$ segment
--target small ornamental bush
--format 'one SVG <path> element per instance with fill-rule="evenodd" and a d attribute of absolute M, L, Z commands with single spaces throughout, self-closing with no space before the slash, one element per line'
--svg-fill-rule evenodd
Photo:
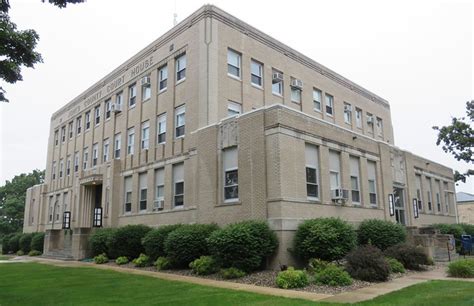
<path fill-rule="evenodd" d="M 166 225 L 152 230 L 148 232 L 142 240 L 142 243 L 144 247 L 145 253 L 150 256 L 151 260 L 156 260 L 158 257 L 166 255 L 164 249 L 164 242 L 168 235 L 168 234 L 183 225 L 177 224 L 175 225 Z"/>
<path fill-rule="evenodd" d="M 233 279 L 240 278 L 246 275 L 245 271 L 243 271 L 234 267 L 229 267 L 231 268 L 221 269 L 220 271 L 220 275 L 225 279 Z"/>
<path fill-rule="evenodd" d="M 24 250 L 18 250 L 16 254 L 18 256 L 23 256 L 26 254 L 22 251 Z"/>
<path fill-rule="evenodd" d="M 28 254 L 28 256 L 39 256 L 43 254 L 39 251 L 35 250 L 31 250 Z"/>
<path fill-rule="evenodd" d="M 269 227 L 267 223 L 262 221 L 245 221 L 231 224 L 222 229 L 213 232 L 207 240 L 210 253 L 225 267 L 234 267 L 248 272 L 256 270 L 263 266 L 267 257 L 271 255 L 276 249 L 278 245 L 278 241 L 274 232 Z"/>
<path fill-rule="evenodd" d="M 395 258 L 387 257 L 386 260 L 389 265 L 390 271 L 390 273 L 405 273 L 406 271 L 402 263 L 400 262 L 396 259 Z"/>
<path fill-rule="evenodd" d="M 168 270 L 172 268 L 172 266 L 171 262 L 168 258 L 164 257 L 158 257 L 154 264 L 157 270 Z"/>
<path fill-rule="evenodd" d="M 104 253 L 109 255 L 110 256 L 109 250 L 107 244 L 111 238 L 116 229 L 112 228 L 102 228 L 98 229 L 88 237 L 91 254 L 93 256 L 95 256 Z"/>
<path fill-rule="evenodd" d="M 41 232 L 38 232 L 34 234 L 31 241 L 31 250 L 35 250 L 38 251 L 43 252 L 44 242 L 45 233 Z"/>
<path fill-rule="evenodd" d="M 109 260 L 105 253 L 98 255 L 94 257 L 94 260 L 95 264 L 103 264 L 108 263 Z"/>
<path fill-rule="evenodd" d="M 303 260 L 307 261 L 312 258 L 318 258 L 327 261 L 332 261 L 341 259 L 356 246 L 356 233 L 350 224 L 338 218 L 320 218 L 306 221 L 299 225 L 295 235 L 293 253 Z"/>
<path fill-rule="evenodd" d="M 115 263 L 118 265 L 123 265 L 128 263 L 129 261 L 129 259 L 125 256 L 122 256 L 118 257 L 115 261 Z"/>
<path fill-rule="evenodd" d="M 343 269 L 334 264 L 328 264 L 327 266 L 315 274 L 315 283 L 319 285 L 340 286 L 348 286 L 352 284 L 352 279 L 348 273 Z"/>
<path fill-rule="evenodd" d="M 189 264 L 189 266 L 195 274 L 200 275 L 207 275 L 215 273 L 219 270 L 219 267 L 216 261 L 213 257 L 209 256 L 201 256 L 201 257 L 195 260 Z"/>
<path fill-rule="evenodd" d="M 390 268 L 382 252 L 377 248 L 371 245 L 364 245 L 356 248 L 346 256 L 346 270 L 353 278 L 365 281 L 374 282 L 381 281 L 385 281 L 388 279 L 390 272 Z"/>
<path fill-rule="evenodd" d="M 402 225 L 388 221 L 376 219 L 369 219 L 362 222 L 359 227 L 357 232 L 358 236 L 358 243 L 361 245 L 367 244 L 371 244 L 383 251 L 389 247 L 395 245 L 399 243 L 405 242 L 406 238 L 406 230 Z"/>
<path fill-rule="evenodd" d="M 403 244 L 398 244 L 389 248 L 384 252 L 385 256 L 389 257 L 394 258 L 403 264 L 406 269 L 415 270 L 423 270 L 422 265 L 426 265 L 430 263 L 427 255 L 424 252 L 423 248 L 415 246 L 411 244 L 405 243 L 401 243 Z"/>
<path fill-rule="evenodd" d="M 279 288 L 287 289 L 296 288 L 301 288 L 306 287 L 309 283 L 308 276 L 304 270 L 296 270 L 292 267 L 289 267 L 287 270 L 279 272 L 276 279 L 276 283 Z"/>
<path fill-rule="evenodd" d="M 142 253 L 138 258 L 133 259 L 133 261 L 132 261 L 136 268 L 137 267 L 145 267 L 150 265 L 150 257 Z"/>
<path fill-rule="evenodd" d="M 141 243 L 142 238 L 152 229 L 148 226 L 142 225 L 126 225 L 126 226 L 118 228 L 114 230 L 107 242 L 108 251 L 111 258 L 116 258 L 120 256 L 125 256 L 129 258 L 136 258 L 142 253 L 144 253 L 144 249 Z"/>
<path fill-rule="evenodd" d="M 448 275 L 452 277 L 469 278 L 474 278 L 474 259 L 462 259 L 452 262 L 448 265 Z"/>
<path fill-rule="evenodd" d="M 313 258 L 309 260 L 308 267 L 308 271 L 311 273 L 317 273 L 326 268 L 329 264 L 327 261 L 322 260 L 315 258 Z"/>
<path fill-rule="evenodd" d="M 33 234 L 31 233 L 26 233 L 21 236 L 19 240 L 19 249 L 23 251 L 26 255 L 27 252 L 28 254 L 31 249 L 31 243 L 33 236 Z"/>
<path fill-rule="evenodd" d="M 171 232 L 165 240 L 164 247 L 167 257 L 172 259 L 173 263 L 173 266 L 180 267 L 188 267 L 190 262 L 204 255 L 210 255 L 209 252 L 206 241 L 210 234 L 219 228 L 214 224 L 192 224 L 190 225 L 184 225 Z"/>

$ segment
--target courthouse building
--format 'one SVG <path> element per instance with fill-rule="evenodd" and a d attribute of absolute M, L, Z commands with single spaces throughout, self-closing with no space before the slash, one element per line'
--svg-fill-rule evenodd
<path fill-rule="evenodd" d="M 46 231 L 45 253 L 77 259 L 87 256 L 87 235 L 96 227 L 117 227 L 129 224 L 144 224 L 155 227 L 177 223 L 216 223 L 220 225 L 251 219 L 266 220 L 279 237 L 280 247 L 273 263 L 292 262 L 288 250 L 298 224 L 304 219 L 335 216 L 356 224 L 367 218 L 384 219 L 410 226 L 457 222 L 452 169 L 395 147 L 389 102 L 214 6 L 205 5 L 52 115 L 48 147 L 45 183 L 28 189 L 26 202 L 24 232 Z"/>

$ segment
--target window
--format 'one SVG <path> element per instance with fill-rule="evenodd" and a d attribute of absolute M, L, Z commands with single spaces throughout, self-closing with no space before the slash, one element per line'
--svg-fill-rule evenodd
<path fill-rule="evenodd" d="M 88 148 L 84 148 L 83 155 L 83 168 L 84 170 L 87 169 L 88 159 Z"/>
<path fill-rule="evenodd" d="M 72 139 L 74 133 L 73 128 L 73 121 L 70 121 L 68 125 L 69 139 Z"/>
<path fill-rule="evenodd" d="M 362 110 L 358 108 L 357 107 L 355 111 L 356 119 L 356 127 L 358 128 L 362 128 Z"/>
<path fill-rule="evenodd" d="M 326 114 L 333 116 L 334 114 L 333 107 L 334 101 L 334 97 L 331 95 L 327 94 L 325 95 L 326 101 Z"/>
<path fill-rule="evenodd" d="M 277 95 L 282 96 L 283 94 L 283 73 L 279 71 L 273 69 L 272 72 L 272 93 Z"/>
<path fill-rule="evenodd" d="M 254 60 L 251 60 L 251 84 L 256 86 L 258 87 L 262 87 L 263 83 L 263 64 L 260 63 Z"/>
<path fill-rule="evenodd" d="M 368 130 L 369 133 L 373 134 L 374 132 L 374 118 L 372 114 L 367 112 L 366 114 L 367 118 Z"/>
<path fill-rule="evenodd" d="M 92 152 L 93 154 L 92 163 L 93 167 L 97 165 L 98 161 L 98 154 L 99 156 L 98 149 L 98 143 L 94 143 L 96 144 L 93 144 L 93 148 Z"/>
<path fill-rule="evenodd" d="M 351 195 L 352 203 L 355 204 L 360 204 L 360 165 L 360 160 L 358 157 L 350 156 L 350 169 L 351 191 Z"/>
<path fill-rule="evenodd" d="M 436 191 L 436 201 L 437 209 L 438 213 L 441 213 L 441 201 L 440 199 L 441 185 L 439 180 L 437 180 L 435 181 Z"/>
<path fill-rule="evenodd" d="M 81 117 L 77 117 L 76 122 L 76 135 L 80 135 L 81 131 L 82 123 L 82 117 L 80 116 Z"/>
<path fill-rule="evenodd" d="M 100 122 L 100 105 L 98 106 L 96 106 L 94 110 L 95 118 L 95 125 L 98 125 Z"/>
<path fill-rule="evenodd" d="M 185 107 L 184 105 L 175 109 L 175 138 L 182 137 L 184 136 L 185 132 Z"/>
<path fill-rule="evenodd" d="M 68 176 L 70 175 L 71 165 L 71 156 L 69 155 L 67 156 L 66 169 L 66 175 Z"/>
<path fill-rule="evenodd" d="M 61 129 L 61 142 L 64 143 L 66 139 L 66 126 L 63 126 Z"/>
<path fill-rule="evenodd" d="M 125 198 L 124 209 L 124 213 L 129 213 L 131 212 L 132 202 L 132 176 L 128 176 L 124 178 L 124 187 L 125 195 L 124 200 Z"/>
<path fill-rule="evenodd" d="M 291 101 L 297 103 L 301 103 L 301 88 L 293 86 L 291 86 Z"/>
<path fill-rule="evenodd" d="M 49 217 L 48 219 L 49 223 L 51 223 L 53 218 L 53 196 L 50 196 L 49 198 L 49 202 L 48 213 Z"/>
<path fill-rule="evenodd" d="M 321 91 L 317 89 L 313 89 L 313 98 L 314 110 L 321 112 L 321 105 L 322 97 L 322 93 Z"/>
<path fill-rule="evenodd" d="M 166 113 L 159 115 L 157 119 L 157 132 L 158 136 L 157 137 L 157 142 L 158 144 L 165 143 L 166 139 Z"/>
<path fill-rule="evenodd" d="M 121 109 L 120 105 L 121 106 L 123 102 L 123 93 L 121 92 L 119 93 L 118 94 L 117 92 L 115 101 L 116 107 L 117 109 Z"/>
<path fill-rule="evenodd" d="M 448 184 L 447 182 L 443 182 L 444 193 L 445 207 L 445 213 L 448 214 L 450 210 L 449 209 L 449 197 L 448 188 Z"/>
<path fill-rule="evenodd" d="M 329 153 L 329 160 L 330 182 L 330 189 L 333 190 L 339 189 L 341 188 L 340 175 L 340 154 L 339 152 L 330 150 Z"/>
<path fill-rule="evenodd" d="M 377 117 L 376 120 L 377 134 L 379 137 L 383 137 L 383 122 L 381 118 Z"/>
<path fill-rule="evenodd" d="M 162 67 L 158 70 L 159 85 L 158 83 L 159 90 L 160 92 L 166 90 L 167 88 L 168 70 L 167 65 L 166 65 Z"/>
<path fill-rule="evenodd" d="M 416 175 L 415 178 L 416 189 L 417 199 L 418 209 L 421 211 L 423 209 L 422 202 L 422 198 L 421 175 Z"/>
<path fill-rule="evenodd" d="M 129 87 L 129 107 L 131 108 L 135 106 L 136 102 L 136 84 L 134 84 Z"/>
<path fill-rule="evenodd" d="M 52 180 L 55 180 L 56 176 L 56 169 L 57 171 L 56 167 L 56 163 L 57 162 L 53 161 L 52 166 Z"/>
<path fill-rule="evenodd" d="M 227 55 L 228 71 L 228 75 L 239 78 L 240 79 L 241 74 L 240 69 L 241 71 L 241 55 L 238 53 L 230 49 L 228 49 Z"/>
<path fill-rule="evenodd" d="M 142 79 L 142 101 L 146 101 L 151 98 L 151 87 L 150 76 L 148 75 L 149 76 L 144 76 Z"/>
<path fill-rule="evenodd" d="M 376 206 L 377 204 L 376 177 L 376 163 L 373 161 L 367 161 L 368 173 L 368 177 L 369 197 L 369 202 L 372 206 Z"/>
<path fill-rule="evenodd" d="M 111 99 L 109 99 L 105 101 L 105 118 L 106 120 L 110 118 L 111 117 L 111 113 L 112 105 Z"/>
<path fill-rule="evenodd" d="M 103 163 L 108 162 L 109 158 L 109 140 L 108 138 L 103 141 Z"/>
<path fill-rule="evenodd" d="M 140 211 L 146 211 L 147 209 L 147 173 L 145 172 L 139 174 L 139 191 L 140 189 L 139 198 L 139 207 Z"/>
<path fill-rule="evenodd" d="M 176 78 L 177 82 L 182 81 L 180 80 L 185 80 L 186 74 L 186 54 L 184 54 L 177 58 L 176 59 Z"/>
<path fill-rule="evenodd" d="M 242 113 L 242 106 L 240 103 L 232 102 L 234 101 L 229 101 L 228 104 L 228 116 L 234 116 L 238 115 Z"/>
<path fill-rule="evenodd" d="M 173 164 L 173 182 L 174 206 L 176 207 L 180 207 L 184 205 L 184 163 Z"/>
<path fill-rule="evenodd" d="M 238 191 L 238 151 L 237 147 L 232 147 L 223 150 L 223 164 L 224 186 L 224 201 L 229 202 L 238 200 L 239 196 Z"/>
<path fill-rule="evenodd" d="M 155 170 L 155 184 L 156 188 L 155 193 L 155 203 L 154 210 L 159 210 L 163 209 L 164 203 L 164 168 L 160 168 L 160 169 Z"/>
<path fill-rule="evenodd" d="M 114 136 L 114 159 L 120 159 L 121 143 L 121 133 L 119 133 Z"/>
<path fill-rule="evenodd" d="M 352 124 L 352 107 L 350 103 L 344 102 L 344 122 L 347 124 Z"/>
<path fill-rule="evenodd" d="M 63 177 L 63 173 L 64 163 L 63 159 L 60 159 L 59 166 L 59 177 L 61 178 Z"/>
<path fill-rule="evenodd" d="M 79 152 L 75 152 L 74 157 L 74 172 L 77 172 L 79 169 Z"/>
<path fill-rule="evenodd" d="M 149 147 L 149 121 L 146 121 L 142 123 L 141 140 L 141 149 L 148 149 Z"/>
<path fill-rule="evenodd" d="M 135 136 L 134 133 L 134 128 L 132 127 L 133 128 L 129 128 L 127 132 L 127 155 L 133 155 L 134 151 L 134 140 Z"/>
<path fill-rule="evenodd" d="M 55 146 L 57 146 L 59 142 L 59 132 L 57 129 L 54 133 L 54 142 Z"/>
<path fill-rule="evenodd" d="M 432 197 L 432 193 L 431 178 L 427 177 L 426 177 L 427 195 L 427 200 L 428 210 L 431 211 L 432 211 L 432 201 L 433 201 Z"/>
<path fill-rule="evenodd" d="M 306 144 L 305 147 L 306 172 L 306 181 L 307 197 L 310 199 L 318 199 L 319 197 L 318 171 L 319 167 L 319 159 L 318 148 L 314 145 L 310 144 Z"/>
<path fill-rule="evenodd" d="M 90 111 L 89 111 L 85 113 L 85 123 L 86 127 L 85 128 L 86 130 L 90 129 Z"/>

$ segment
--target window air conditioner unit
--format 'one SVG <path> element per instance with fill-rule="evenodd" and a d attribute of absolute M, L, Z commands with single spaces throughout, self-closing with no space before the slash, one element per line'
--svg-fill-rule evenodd
<path fill-rule="evenodd" d="M 291 82 L 291 86 L 297 88 L 302 89 L 303 83 L 301 80 L 297 79 L 292 79 Z"/>
<path fill-rule="evenodd" d="M 161 210 L 164 208 L 164 200 L 158 200 L 154 201 L 154 207 L 153 209 L 154 211 Z"/>
<path fill-rule="evenodd" d="M 143 77 L 141 81 L 141 85 L 149 85 L 151 82 L 151 80 L 149 76 L 144 76 L 146 77 Z"/>
<path fill-rule="evenodd" d="M 283 74 L 278 72 L 274 72 L 272 75 L 272 78 L 273 82 L 278 82 L 283 81 Z"/>
<path fill-rule="evenodd" d="M 352 112 L 352 106 L 350 105 L 344 105 L 344 112 Z"/>
<path fill-rule="evenodd" d="M 367 123 L 369 124 L 373 124 L 374 122 L 374 117 L 372 116 L 368 116 L 367 119 Z"/>
<path fill-rule="evenodd" d="M 349 191 L 345 189 L 337 188 L 339 189 L 332 189 L 331 192 L 331 199 L 334 201 L 347 201 L 349 196 Z"/>
<path fill-rule="evenodd" d="M 113 103 L 111 106 L 111 108 L 112 112 L 117 113 L 122 111 L 122 104 Z"/>

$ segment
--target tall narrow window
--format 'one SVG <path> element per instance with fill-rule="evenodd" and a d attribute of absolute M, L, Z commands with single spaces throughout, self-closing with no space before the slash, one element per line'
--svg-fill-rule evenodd
<path fill-rule="evenodd" d="M 326 94 L 325 96 L 326 102 L 326 114 L 333 116 L 334 114 L 334 108 L 333 110 L 334 102 L 334 97 L 331 95 L 330 94 Z"/>
<path fill-rule="evenodd" d="M 176 207 L 180 207 L 184 205 L 184 163 L 173 164 L 173 184 L 174 206 Z"/>
<path fill-rule="evenodd" d="M 105 118 L 106 120 L 110 118 L 111 117 L 112 105 L 111 99 L 110 98 L 105 101 Z"/>
<path fill-rule="evenodd" d="M 91 116 L 90 111 L 89 111 L 85 113 L 85 127 L 86 131 L 90 129 L 90 118 L 91 120 L 90 116 L 90 114 Z"/>
<path fill-rule="evenodd" d="M 146 101 L 151 98 L 151 80 L 149 75 L 145 76 L 144 76 L 141 81 L 142 93 L 142 101 Z"/>
<path fill-rule="evenodd" d="M 59 166 L 59 177 L 62 178 L 63 176 L 64 163 L 63 159 L 60 159 Z"/>
<path fill-rule="evenodd" d="M 132 202 L 132 176 L 128 176 L 124 178 L 124 189 L 125 193 L 124 198 L 125 202 L 124 203 L 124 213 L 129 213 L 131 212 Z"/>
<path fill-rule="evenodd" d="M 234 101 L 229 101 L 228 104 L 228 116 L 234 116 L 238 115 L 242 113 L 242 106 L 240 103 L 232 102 Z"/>
<path fill-rule="evenodd" d="M 292 77 L 291 84 L 291 101 L 297 103 L 301 103 L 301 97 L 302 87 L 298 85 L 295 84 L 302 81 L 300 81 L 293 78 Z"/>
<path fill-rule="evenodd" d="M 426 177 L 427 195 L 427 202 L 428 210 L 431 211 L 432 211 L 432 201 L 433 201 L 432 197 L 432 193 L 431 178 L 427 177 Z"/>
<path fill-rule="evenodd" d="M 156 188 L 155 193 L 155 197 L 154 210 L 160 210 L 164 208 L 164 168 L 160 168 L 160 169 L 155 170 L 155 184 Z"/>
<path fill-rule="evenodd" d="M 76 134 L 79 135 L 80 135 L 82 126 L 82 116 L 80 116 L 76 118 Z"/>
<path fill-rule="evenodd" d="M 347 124 L 352 124 L 352 107 L 350 103 L 344 102 L 344 122 Z"/>
<path fill-rule="evenodd" d="M 134 141 L 135 137 L 134 128 L 132 127 L 133 128 L 129 128 L 127 132 L 127 155 L 132 155 L 134 152 Z"/>
<path fill-rule="evenodd" d="M 228 75 L 240 78 L 241 74 L 241 55 L 235 51 L 228 49 L 227 55 L 228 71 Z"/>
<path fill-rule="evenodd" d="M 159 90 L 160 92 L 165 90 L 167 89 L 168 71 L 167 65 L 165 65 L 158 70 L 158 74 L 159 84 L 158 83 Z"/>
<path fill-rule="evenodd" d="M 74 172 L 77 172 L 79 169 L 79 152 L 75 152 L 74 157 Z"/>
<path fill-rule="evenodd" d="M 185 107 L 184 105 L 175 109 L 175 138 L 182 137 L 185 135 Z"/>
<path fill-rule="evenodd" d="M 108 138 L 103 141 L 103 163 L 108 162 L 109 158 L 109 140 Z"/>
<path fill-rule="evenodd" d="M 114 139 L 114 159 L 120 159 L 121 143 L 121 133 L 117 133 L 119 134 L 115 134 Z"/>
<path fill-rule="evenodd" d="M 54 133 L 54 143 L 56 147 L 59 143 L 59 132 L 57 129 Z"/>
<path fill-rule="evenodd" d="M 64 143 L 66 139 L 66 126 L 63 126 L 61 129 L 61 142 Z"/>
<path fill-rule="evenodd" d="M 422 193 L 421 175 L 416 175 L 415 178 L 416 191 L 417 199 L 417 203 L 419 211 L 422 211 L 423 208 Z"/>
<path fill-rule="evenodd" d="M 438 213 L 441 213 L 441 201 L 440 197 L 441 189 L 441 184 L 439 180 L 437 180 L 435 181 L 436 191 L 436 201 L 437 209 Z"/>
<path fill-rule="evenodd" d="M 117 93 L 115 99 L 116 109 L 121 109 L 121 108 L 123 101 L 123 93 L 121 92 L 119 93 Z"/>
<path fill-rule="evenodd" d="M 358 108 L 357 107 L 355 111 L 356 121 L 356 127 L 358 128 L 362 128 L 362 110 Z"/>
<path fill-rule="evenodd" d="M 159 115 L 157 119 L 157 142 L 158 144 L 165 143 L 166 139 L 166 113 L 162 113 L 164 114 Z"/>
<path fill-rule="evenodd" d="M 350 169 L 351 177 L 350 175 L 351 185 L 351 195 L 352 203 L 355 204 L 360 204 L 360 165 L 360 160 L 358 157 L 350 156 Z"/>
<path fill-rule="evenodd" d="M 376 173 L 376 162 L 372 161 L 367 161 L 368 173 L 368 177 L 369 197 L 369 201 L 372 206 L 376 206 L 377 204 L 377 200 Z"/>
<path fill-rule="evenodd" d="M 148 149 L 149 147 L 149 121 L 146 121 L 142 123 L 141 140 L 141 149 Z"/>
<path fill-rule="evenodd" d="M 88 147 L 84 148 L 83 153 L 83 168 L 84 170 L 87 169 L 88 163 L 88 148 L 86 148 Z"/>
<path fill-rule="evenodd" d="M 258 87 L 262 87 L 263 83 L 263 64 L 260 63 L 254 60 L 251 60 L 251 84 L 256 86 Z"/>
<path fill-rule="evenodd" d="M 223 150 L 223 166 L 224 188 L 224 201 L 226 202 L 237 201 L 239 197 L 238 186 L 238 151 L 237 147 L 232 147 Z"/>
<path fill-rule="evenodd" d="M 69 140 L 70 138 L 71 140 L 74 134 L 73 125 L 73 121 L 70 121 L 68 125 Z"/>
<path fill-rule="evenodd" d="M 56 165 L 56 161 L 53 161 L 52 166 L 52 180 L 55 180 L 56 178 L 56 170 L 57 172 Z"/>
<path fill-rule="evenodd" d="M 322 92 L 318 89 L 313 89 L 313 104 L 314 110 L 318 111 L 319 113 L 321 110 Z"/>
<path fill-rule="evenodd" d="M 383 122 L 381 118 L 377 117 L 376 120 L 377 134 L 379 137 L 383 137 Z"/>
<path fill-rule="evenodd" d="M 366 114 L 367 118 L 367 124 L 368 132 L 372 134 L 373 137 L 374 131 L 374 116 L 370 113 L 367 112 Z"/>
<path fill-rule="evenodd" d="M 340 152 L 330 150 L 329 152 L 329 156 L 330 186 L 331 190 L 337 190 L 341 188 L 340 169 Z"/>
<path fill-rule="evenodd" d="M 98 143 L 97 143 L 93 144 L 92 154 L 93 152 L 92 163 L 93 167 L 95 167 L 96 166 L 98 162 L 99 152 Z"/>
<path fill-rule="evenodd" d="M 129 93 L 129 107 L 131 108 L 135 106 L 136 102 L 136 84 L 134 84 L 128 87 L 130 88 L 128 89 Z"/>
<path fill-rule="evenodd" d="M 94 110 L 95 118 L 95 125 L 98 125 L 100 122 L 100 105 L 98 106 L 96 106 Z"/>
<path fill-rule="evenodd" d="M 176 58 L 176 78 L 177 82 L 178 82 L 185 79 L 186 75 L 186 54 L 184 54 Z"/>
<path fill-rule="evenodd" d="M 67 156 L 66 167 L 66 175 L 68 176 L 70 175 L 71 165 L 71 156 L 69 155 Z"/>
<path fill-rule="evenodd" d="M 319 179 L 318 175 L 319 171 L 318 172 L 319 166 L 319 159 L 318 148 L 314 145 L 310 144 L 306 144 L 305 147 L 306 171 L 306 183 L 307 197 L 310 199 L 319 199 L 319 182 L 318 184 Z"/>
<path fill-rule="evenodd" d="M 283 73 L 274 69 L 272 71 L 272 93 L 277 95 L 282 96 L 283 94 Z"/>
<path fill-rule="evenodd" d="M 139 203 L 139 207 L 140 211 L 146 211 L 147 209 L 147 172 L 144 172 L 139 174 L 139 192 L 140 190 L 139 197 L 140 195 Z"/>
<path fill-rule="evenodd" d="M 449 206 L 449 197 L 448 188 L 448 184 L 447 182 L 443 182 L 443 189 L 445 205 L 445 213 L 448 214 L 449 214 L 450 211 Z"/>

